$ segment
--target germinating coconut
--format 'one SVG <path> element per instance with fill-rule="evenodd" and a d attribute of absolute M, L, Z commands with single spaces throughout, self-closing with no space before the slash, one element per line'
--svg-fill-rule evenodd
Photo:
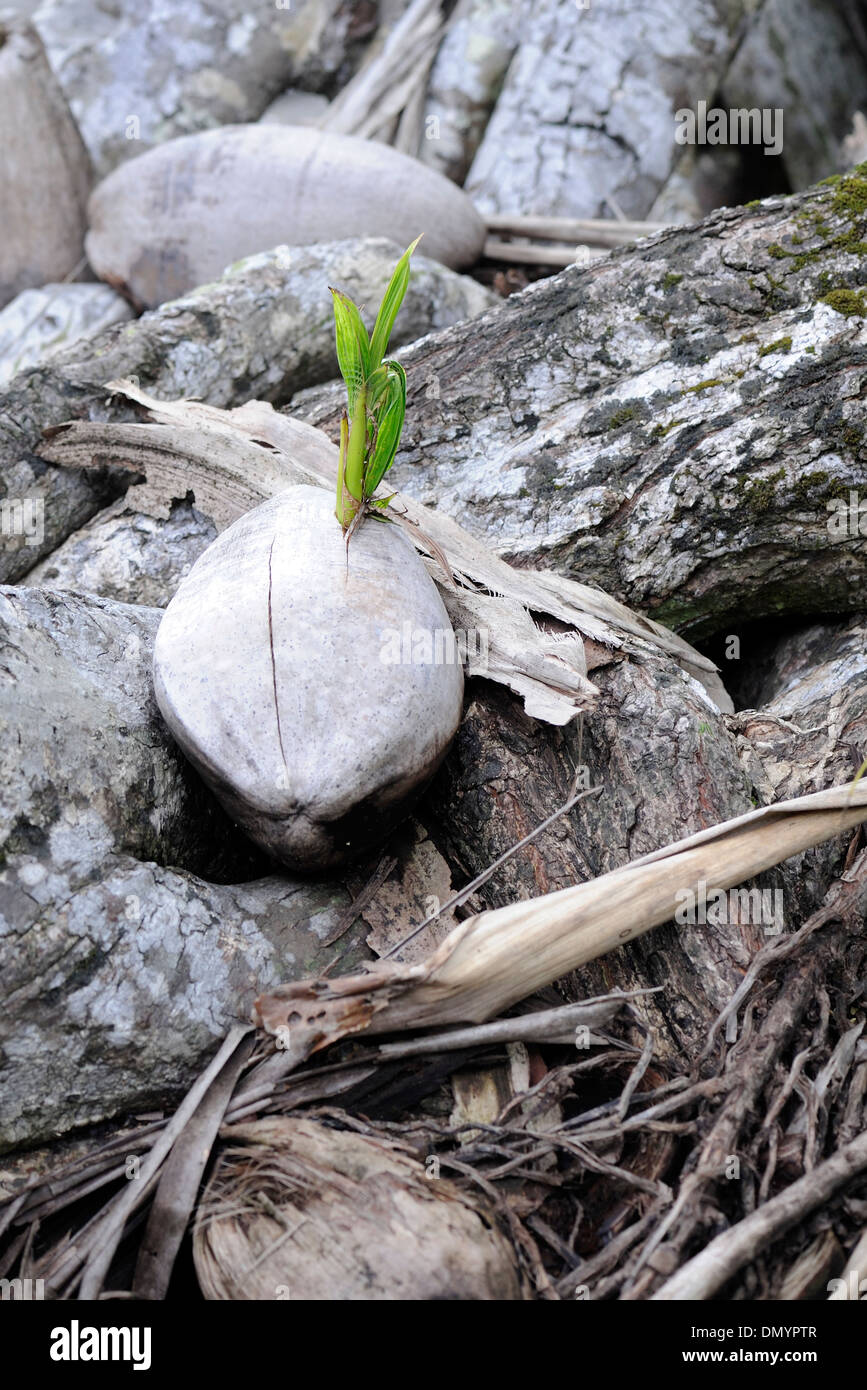
<path fill-rule="evenodd" d="M 155 643 L 154 676 L 158 705 L 175 738 L 226 808 L 251 837 L 292 869 L 315 870 L 334 866 L 384 836 L 435 771 L 459 725 L 464 679 L 446 609 L 421 559 L 397 525 L 369 517 L 354 531 L 347 547 L 330 495 L 321 488 L 302 486 L 290 489 L 241 517 L 201 555 L 166 610 Z"/>

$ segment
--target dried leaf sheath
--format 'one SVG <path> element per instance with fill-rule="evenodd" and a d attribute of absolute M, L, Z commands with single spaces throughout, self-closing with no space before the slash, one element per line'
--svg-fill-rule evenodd
<path fill-rule="evenodd" d="M 443 554 L 460 587 L 442 583 L 439 565 L 433 573 L 456 629 L 488 628 L 490 647 L 485 675 L 517 692 L 530 716 L 558 726 L 594 706 L 598 688 L 588 679 L 583 638 L 631 656 L 667 652 L 706 687 L 722 710 L 733 710 L 713 663 L 673 632 L 637 614 L 604 593 L 550 572 L 514 569 L 448 517 L 398 493 L 391 504 L 394 515 L 408 525 L 416 547 L 425 553 Z M 198 507 L 222 529 L 267 498 L 295 484 L 314 482 L 331 489 L 336 485 L 339 451 L 322 431 L 277 412 L 266 402 L 252 402 L 231 412 L 191 401 L 164 402 L 152 397 L 131 382 L 111 382 L 109 387 L 146 407 L 157 424 L 101 424 L 74 422 L 50 430 L 39 454 L 59 465 L 86 469 L 109 465 L 147 476 L 127 495 L 130 506 L 166 518 L 173 500 L 192 491 Z M 568 643 L 536 626 L 529 613 L 545 614 L 574 629 Z"/>
<path fill-rule="evenodd" d="M 288 984 L 258 998 L 253 1020 L 280 1039 L 299 1058 L 346 1034 L 366 1030 L 373 1033 L 461 1022 L 480 1022 L 589 961 L 671 919 L 680 900 L 677 893 L 705 882 L 708 892 L 727 889 L 798 853 L 867 820 L 867 786 L 836 788 L 764 808 L 706 830 L 587 883 L 474 916 L 457 927 L 426 962 L 413 966 L 381 962 L 364 975 Z"/>

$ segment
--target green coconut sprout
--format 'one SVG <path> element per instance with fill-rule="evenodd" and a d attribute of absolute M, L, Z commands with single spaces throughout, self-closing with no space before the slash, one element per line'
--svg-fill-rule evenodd
<path fill-rule="evenodd" d="M 396 457 L 404 421 L 406 401 L 406 373 L 399 363 L 385 357 L 391 332 L 409 283 L 411 256 L 421 237 L 412 243 L 397 264 L 380 307 L 372 333 L 369 337 L 357 306 L 342 292 L 332 288 L 338 361 L 347 391 L 347 408 L 341 420 L 336 515 L 345 534 L 371 509 L 386 510 L 389 498 L 373 500 L 373 495 Z"/>

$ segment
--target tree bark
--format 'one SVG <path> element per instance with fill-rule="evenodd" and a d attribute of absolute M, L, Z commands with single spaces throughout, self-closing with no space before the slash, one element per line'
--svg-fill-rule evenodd
<path fill-rule="evenodd" d="M 867 376 L 867 306 L 860 284 L 867 224 L 867 177 L 859 172 L 794 198 L 772 198 L 753 208 L 720 210 L 696 227 L 677 228 L 532 286 L 483 318 L 426 339 L 400 355 L 410 377 L 406 429 L 393 480 L 402 490 L 451 514 L 518 565 L 544 564 L 605 590 L 695 639 L 766 616 L 847 613 L 862 607 L 867 567 L 867 509 L 855 511 L 867 490 L 862 394 Z M 336 434 L 339 393 L 324 387 L 294 400 L 295 412 Z"/>

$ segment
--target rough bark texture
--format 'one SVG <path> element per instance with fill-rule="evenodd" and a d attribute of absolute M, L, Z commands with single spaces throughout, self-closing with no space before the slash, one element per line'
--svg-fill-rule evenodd
<path fill-rule="evenodd" d="M 687 7 L 672 0 L 649 0 L 644 5 L 576 4 L 574 0 L 544 0 L 527 7 L 518 50 L 465 184 L 484 211 L 511 213 L 517 211 L 579 217 L 610 216 L 607 195 L 614 195 L 628 217 L 644 218 L 683 148 L 675 143 L 675 110 L 711 96 L 726 68 L 737 25 L 745 9 L 740 0 L 699 0 Z"/>
<path fill-rule="evenodd" d="M 458 741 L 428 800 L 432 834 L 460 875 L 474 876 L 566 799 L 577 767 L 585 768 L 582 785 L 603 787 L 600 796 L 588 799 L 507 864 L 479 892 L 485 906 L 495 906 L 581 882 L 630 861 L 667 842 L 744 811 L 850 781 L 867 755 L 867 661 L 863 618 L 847 624 L 809 630 L 781 642 L 774 664 L 787 688 L 763 708 L 725 717 L 709 710 L 679 671 L 615 661 L 589 671 L 601 694 L 599 708 L 578 723 L 554 732 L 526 719 L 508 694 L 474 682 Z M 697 927 L 667 926 L 579 971 L 565 990 L 578 999 L 612 989 L 665 985 L 664 992 L 639 1004 L 653 1027 L 658 1056 L 698 1051 L 717 1012 L 724 1007 L 757 949 L 773 939 L 759 923 L 734 921 Z M 779 892 L 783 931 L 794 931 L 816 909 L 843 867 L 852 836 L 848 833 L 789 859 L 751 886 Z"/>
<path fill-rule="evenodd" d="M 737 741 L 741 763 L 762 803 L 794 797 L 851 781 L 867 757 L 867 624 L 861 615 L 846 623 L 802 628 L 779 642 L 768 654 L 769 667 L 754 708 L 729 717 L 729 727 Z M 797 906 L 798 913 L 817 909 L 833 877 L 840 872 L 850 837 L 845 835 L 806 852 L 783 865 L 773 876 L 785 891 L 789 908 Z"/>
<path fill-rule="evenodd" d="M 91 343 L 79 343 L 14 379 L 0 400 L 0 485 L 7 500 L 26 499 L 44 506 L 43 539 L 37 544 L 4 528 L 0 538 L 0 582 L 15 582 L 123 489 L 106 479 L 87 477 L 48 464 L 31 456 L 44 428 L 72 418 L 127 420 L 134 414 L 127 403 L 106 400 L 105 384 L 129 375 L 168 400 L 187 395 L 223 407 L 255 398 L 280 401 L 300 386 L 337 374 L 329 283 L 344 289 L 359 303 L 378 304 L 401 249 L 381 240 L 278 249 L 233 266 L 221 280 L 125 326 L 107 330 Z M 481 311 L 494 297 L 477 284 L 419 256 L 394 341 L 403 343 Z"/>
<path fill-rule="evenodd" d="M 394 476 L 397 487 L 450 513 L 517 563 L 544 563 L 604 589 L 693 638 L 761 617 L 858 610 L 867 576 L 867 524 L 863 515 L 841 537 L 829 528 L 833 509 L 867 486 L 862 393 L 867 367 L 863 254 L 867 232 L 867 176 L 859 172 L 794 199 L 771 199 L 753 208 L 719 211 L 695 228 L 673 230 L 533 286 L 475 322 L 429 338 L 402 354 L 410 382 L 406 431 Z M 339 402 L 332 388 L 293 401 L 296 412 L 334 432 Z"/>
<path fill-rule="evenodd" d="M 85 283 L 55 283 L 21 292 L 0 314 L 0 387 L 5 388 L 14 376 L 82 338 L 93 338 L 104 329 L 133 317 L 133 310 L 126 300 L 108 285 Z"/>
<path fill-rule="evenodd" d="M 271 99 L 289 85 L 329 90 L 347 80 L 377 20 L 374 0 L 295 0 L 280 6 L 269 0 L 200 0 L 163 10 L 126 0 L 106 8 L 84 0 L 44 0 L 35 17 L 54 67 L 69 98 L 100 175 L 151 145 L 175 136 L 231 122 L 256 120 Z"/>
<path fill-rule="evenodd" d="M 578 769 L 583 767 L 582 785 L 603 788 L 511 859 L 479 892 L 485 906 L 497 906 L 585 881 L 677 839 L 753 808 L 752 794 L 723 719 L 693 683 L 673 666 L 616 662 L 591 672 L 601 692 L 600 708 L 580 722 L 555 731 L 527 720 L 509 694 L 475 683 L 454 750 L 429 797 L 432 836 L 459 873 L 472 878 L 565 801 Z M 570 999 L 603 994 L 615 986 L 630 989 L 665 984 L 665 992 L 638 1005 L 654 1025 L 657 1054 L 662 1057 L 699 1047 L 713 1018 L 730 996 L 757 943 L 754 926 L 735 923 L 722 927 L 684 928 L 665 927 L 587 967 L 564 986 Z"/>

